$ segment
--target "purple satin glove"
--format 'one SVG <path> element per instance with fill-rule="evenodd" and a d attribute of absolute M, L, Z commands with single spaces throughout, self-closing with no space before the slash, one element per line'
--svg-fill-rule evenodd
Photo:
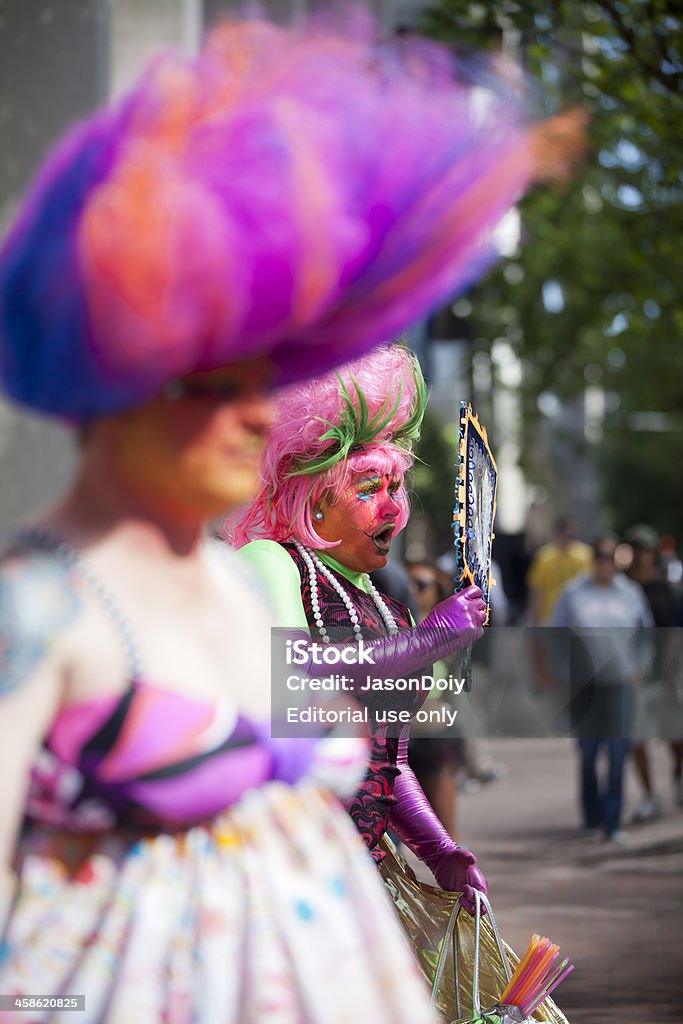
<path fill-rule="evenodd" d="M 408 735 L 404 733 L 399 740 L 397 763 L 400 773 L 394 784 L 394 795 L 397 801 L 390 809 L 389 824 L 402 840 L 433 873 L 438 883 L 443 889 L 462 892 L 461 905 L 471 914 L 475 913 L 474 888 L 487 895 L 488 891 L 486 879 L 476 864 L 476 857 L 469 851 L 459 846 L 448 834 L 436 816 L 408 763 Z"/>
<path fill-rule="evenodd" d="M 486 618 L 486 605 L 483 599 L 481 590 L 476 586 L 470 586 L 464 590 L 447 598 L 435 606 L 414 632 L 424 631 L 435 642 L 446 645 L 441 653 L 434 653 L 432 660 L 437 660 L 473 643 L 482 636 L 484 623 Z"/>
<path fill-rule="evenodd" d="M 486 614 L 486 607 L 479 588 L 472 586 L 439 603 L 416 628 L 402 630 L 393 636 L 369 641 L 365 646 L 372 651 L 372 664 L 344 664 L 339 666 L 353 685 L 362 686 L 368 674 L 387 679 L 401 677 L 424 668 L 481 638 Z M 304 664 L 297 663 L 297 672 L 311 676 L 319 676 L 323 667 L 311 661 Z M 363 703 L 372 698 L 370 694 L 354 692 Z M 341 651 L 353 644 L 332 644 Z M 301 637 L 300 631 L 290 631 L 292 637 Z M 384 706 L 390 706 L 384 693 Z"/>

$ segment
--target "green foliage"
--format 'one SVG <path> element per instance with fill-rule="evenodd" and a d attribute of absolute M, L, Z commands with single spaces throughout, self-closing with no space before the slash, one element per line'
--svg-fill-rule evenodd
<path fill-rule="evenodd" d="M 600 467 L 607 493 L 617 494 L 620 500 L 614 502 L 611 509 L 610 526 L 621 534 L 629 525 L 640 522 L 649 523 L 662 534 L 674 532 L 680 539 L 683 504 L 683 474 L 680 469 L 681 451 L 680 443 L 667 448 L 656 457 L 656 448 L 662 444 L 652 434 L 616 429 L 611 431 L 601 449 Z M 668 466 L 670 473 L 663 482 L 662 466 Z"/>
<path fill-rule="evenodd" d="M 590 146 L 585 166 L 570 184 L 562 189 L 537 188 L 521 206 L 525 242 L 518 256 L 484 281 L 472 295 L 471 334 L 486 338 L 507 337 L 524 359 L 527 429 L 535 429 L 537 395 L 549 389 L 561 398 L 579 394 L 590 380 L 608 393 L 604 439 L 597 454 L 604 471 L 604 497 L 615 523 L 627 506 L 631 517 L 650 520 L 653 501 L 660 505 L 662 524 L 683 536 L 683 507 L 678 479 L 683 458 L 683 307 L 679 282 L 683 231 L 683 11 L 674 0 L 604 0 L 579 4 L 565 0 L 530 5 L 504 0 L 476 4 L 462 0 L 441 0 L 426 14 L 426 31 L 446 41 L 480 48 L 515 39 L 521 61 L 541 85 L 538 105 L 548 114 L 580 101 L 590 112 Z M 639 412 L 666 413 L 670 429 L 658 434 L 638 432 Z M 560 300 L 554 313 L 544 304 L 544 287 L 551 281 Z"/>

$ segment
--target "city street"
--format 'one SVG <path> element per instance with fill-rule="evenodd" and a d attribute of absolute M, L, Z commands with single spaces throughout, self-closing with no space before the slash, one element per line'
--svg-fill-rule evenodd
<path fill-rule="evenodd" d="M 558 990 L 558 1002 L 573 1024 L 680 1024 L 683 1020 L 683 809 L 673 803 L 666 747 L 661 741 L 651 742 L 659 790 L 665 802 L 665 815 L 651 825 L 630 827 L 627 843 L 621 847 L 579 837 L 575 754 L 572 741 L 565 739 L 480 741 L 478 750 L 507 765 L 508 775 L 472 794 L 459 795 L 458 826 L 460 842 L 476 852 L 488 878 L 494 908 L 505 939 L 521 954 L 534 931 L 550 936 L 575 963 L 576 971 Z M 629 770 L 626 822 L 639 797 Z"/>

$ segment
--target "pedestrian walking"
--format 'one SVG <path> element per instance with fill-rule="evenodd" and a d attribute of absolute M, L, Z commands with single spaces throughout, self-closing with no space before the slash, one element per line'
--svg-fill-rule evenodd
<path fill-rule="evenodd" d="M 626 838 L 621 829 L 624 767 L 629 748 L 633 723 L 635 687 L 640 686 L 648 664 L 648 648 L 639 630 L 652 624 L 652 616 L 639 586 L 615 570 L 616 537 L 604 534 L 594 543 L 592 571 L 570 583 L 559 596 L 552 620 L 552 625 L 571 629 L 568 646 L 570 679 L 572 729 L 578 740 L 580 755 L 581 800 L 584 826 L 589 835 L 602 830 L 609 841 L 621 842 Z M 606 750 L 608 765 L 606 779 L 601 783 L 598 778 L 597 763 L 601 747 Z"/>

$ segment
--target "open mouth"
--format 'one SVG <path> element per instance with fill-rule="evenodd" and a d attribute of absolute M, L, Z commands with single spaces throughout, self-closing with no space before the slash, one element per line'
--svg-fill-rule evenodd
<path fill-rule="evenodd" d="M 390 548 L 392 538 L 395 528 L 395 524 L 388 524 L 373 534 L 371 538 L 377 550 L 381 554 L 387 554 Z"/>

